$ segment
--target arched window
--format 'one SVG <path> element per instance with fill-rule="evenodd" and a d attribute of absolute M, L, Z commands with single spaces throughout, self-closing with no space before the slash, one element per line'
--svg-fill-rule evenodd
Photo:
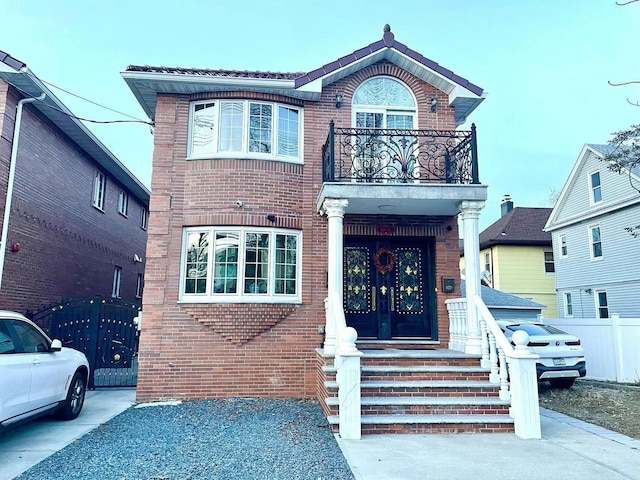
<path fill-rule="evenodd" d="M 387 77 L 374 77 L 364 82 L 356 91 L 353 98 L 353 105 L 362 105 L 409 108 L 415 109 L 416 103 L 410 90 L 397 80 Z"/>
<path fill-rule="evenodd" d="M 404 84 L 390 77 L 374 77 L 361 84 L 355 92 L 352 101 L 354 116 L 353 120 L 355 128 L 378 128 L 401 129 L 411 129 L 415 128 L 416 101 L 412 93 Z"/>

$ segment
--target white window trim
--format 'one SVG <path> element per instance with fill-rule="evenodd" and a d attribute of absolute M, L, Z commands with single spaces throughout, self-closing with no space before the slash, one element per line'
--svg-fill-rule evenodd
<path fill-rule="evenodd" d="M 106 194 L 106 175 L 102 172 L 100 170 L 96 170 L 94 177 L 94 179 L 92 205 L 100 211 L 104 211 L 105 200 Z"/>
<path fill-rule="evenodd" d="M 556 274 L 556 265 L 555 267 L 556 262 L 554 253 L 552 249 L 550 250 L 543 250 L 543 268 L 545 275 L 551 276 L 555 276 Z M 547 272 L 546 269 L 546 265 L 550 263 L 553 265 L 555 271 L 551 272 Z M 550 262 L 547 261 L 546 256 L 547 253 L 551 253 L 552 255 L 553 260 Z"/>
<path fill-rule="evenodd" d="M 589 191 L 589 195 L 590 205 L 592 206 L 601 204 L 603 202 L 602 181 L 602 177 L 599 170 L 596 170 L 589 172 L 588 177 Z M 600 191 L 600 195 L 601 199 L 595 202 L 595 189 L 592 181 L 592 177 L 594 173 L 598 173 L 600 180 L 600 185 L 597 187 Z"/>
<path fill-rule="evenodd" d="M 568 258 L 568 246 L 566 234 L 562 234 L 558 236 L 559 254 L 559 258 Z M 563 254 L 563 249 L 562 251 L 563 244 L 563 240 L 566 247 L 566 254 Z"/>
<path fill-rule="evenodd" d="M 611 309 L 608 296 L 608 293 L 606 289 L 600 289 L 598 290 L 594 290 L 594 297 L 596 312 L 595 310 L 596 318 L 600 319 L 605 318 L 611 318 Z M 607 303 L 606 307 L 607 309 L 608 315 L 609 316 L 605 317 L 600 316 L 600 308 L 605 308 L 600 306 L 599 301 L 599 294 L 601 293 L 605 293 L 607 299 Z"/>
<path fill-rule="evenodd" d="M 563 295 L 563 306 L 564 310 L 563 312 L 565 317 L 568 318 L 572 318 L 574 317 L 573 310 L 574 305 L 573 302 L 573 297 L 572 292 L 564 292 Z M 572 313 L 570 315 L 568 312 L 568 306 L 567 297 L 570 296 L 571 298 Z"/>
<path fill-rule="evenodd" d="M 144 230 L 148 230 L 148 211 L 143 205 L 142 209 L 141 214 L 140 228 Z"/>
<path fill-rule="evenodd" d="M 114 266 L 113 278 L 112 293 L 112 298 L 121 298 L 121 289 L 122 271 L 122 267 L 118 266 Z"/>
<path fill-rule="evenodd" d="M 235 303 L 239 304 L 258 303 L 283 304 L 302 304 L 302 231 L 285 229 L 244 226 L 212 226 L 210 227 L 188 227 L 183 230 L 181 259 L 180 268 L 179 303 Z M 213 250 L 216 232 L 237 232 L 242 238 L 246 232 L 255 233 L 268 233 L 272 235 L 269 247 L 269 259 L 275 259 L 275 242 L 273 237 L 277 234 L 296 235 L 298 248 L 297 252 L 296 277 L 296 295 L 267 295 L 247 294 L 243 292 L 241 277 L 238 275 L 238 293 L 232 294 L 218 294 L 210 293 L 212 288 L 213 270 L 215 264 Z M 184 288 L 186 277 L 186 253 L 187 241 L 189 233 L 208 231 L 211 236 L 208 255 L 206 290 L 205 294 L 185 293 Z M 269 260 L 269 285 L 273 285 L 274 277 L 275 261 Z M 238 272 L 244 271 L 244 258 L 240 254 L 244 254 L 244 250 L 240 248 L 238 258 Z"/>
<path fill-rule="evenodd" d="M 144 287 L 144 280 L 143 275 L 142 273 L 138 273 L 137 277 L 136 290 L 136 298 L 142 298 L 143 291 Z"/>
<path fill-rule="evenodd" d="M 216 159 L 258 159 L 300 164 L 304 164 L 304 111 L 303 107 L 284 103 L 272 102 L 259 100 L 229 99 L 211 99 L 191 102 L 189 112 L 188 147 L 187 160 Z M 243 125 L 242 152 L 218 152 L 218 147 L 220 120 L 220 102 L 243 102 Z M 273 153 L 248 152 L 249 109 L 249 103 L 254 103 L 273 106 L 272 139 L 272 145 Z M 214 114 L 216 121 L 213 138 L 213 152 L 192 154 L 192 128 L 195 112 L 195 106 L 207 103 L 214 103 Z M 277 155 L 277 142 L 279 118 L 279 107 L 297 110 L 299 115 L 298 128 L 298 157 Z"/>
<path fill-rule="evenodd" d="M 588 243 L 589 247 L 590 259 L 592 261 L 602 261 L 604 258 L 604 254 L 602 233 L 602 229 L 599 223 L 596 225 L 592 225 L 588 227 L 588 238 L 589 242 Z M 600 232 L 600 242 L 599 240 L 600 246 L 601 254 L 598 258 L 594 256 L 593 247 L 594 243 L 593 238 L 593 229 L 598 228 Z"/>
<path fill-rule="evenodd" d="M 128 217 L 129 197 L 128 193 L 124 190 L 120 190 L 119 192 L 118 199 L 118 213 L 124 216 L 124 217 Z"/>

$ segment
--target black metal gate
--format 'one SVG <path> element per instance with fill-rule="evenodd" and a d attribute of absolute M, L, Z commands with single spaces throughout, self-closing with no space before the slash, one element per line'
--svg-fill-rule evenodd
<path fill-rule="evenodd" d="M 42 328 L 50 337 L 61 340 L 63 346 L 71 347 L 85 353 L 90 367 L 89 388 L 135 386 L 137 382 L 137 358 L 139 331 L 134 320 L 141 309 L 140 305 L 112 298 L 92 297 L 94 298 L 60 303 L 35 313 L 27 312 L 27 316 Z"/>

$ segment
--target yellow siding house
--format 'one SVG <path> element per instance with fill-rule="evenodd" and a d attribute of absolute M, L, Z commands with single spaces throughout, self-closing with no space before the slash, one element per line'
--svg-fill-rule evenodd
<path fill-rule="evenodd" d="M 542 230 L 547 221 L 552 210 L 551 208 L 536 208 L 514 207 L 510 197 L 506 196 L 501 205 L 502 217 L 480 234 L 480 270 L 483 285 L 533 301 L 547 306 L 543 313 L 546 318 L 558 318 L 554 262 L 551 235 Z M 464 258 L 461 258 L 461 268 L 464 269 Z"/>

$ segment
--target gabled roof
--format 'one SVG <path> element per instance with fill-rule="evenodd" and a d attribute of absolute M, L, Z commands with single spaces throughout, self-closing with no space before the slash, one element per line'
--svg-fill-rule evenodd
<path fill-rule="evenodd" d="M 553 208 L 542 208 L 516 207 L 496 221 L 496 222 L 480 233 L 479 240 L 481 250 L 496 245 L 549 246 L 552 244 L 551 234 L 542 230 Z"/>
<path fill-rule="evenodd" d="M 382 39 L 306 73 L 294 73 L 204 69 L 198 68 L 160 67 L 130 65 L 122 75 L 148 116 L 154 119 L 156 94 L 165 93 L 193 94 L 202 92 L 239 90 L 272 93 L 317 102 L 324 87 L 369 66 L 384 60 L 391 62 L 449 95 L 449 104 L 454 107 L 456 124 L 464 123 L 467 117 L 484 99 L 486 94 L 482 88 L 449 70 L 396 40 L 387 24 Z"/>
<path fill-rule="evenodd" d="M 628 198 L 624 198 L 619 201 L 609 205 L 603 205 L 598 208 L 593 208 L 588 211 L 582 211 L 570 216 L 559 221 L 561 212 L 566 204 L 567 200 L 577 181 L 579 176 L 591 154 L 595 155 L 601 159 L 612 152 L 617 148 L 625 148 L 623 147 L 615 147 L 610 145 L 594 144 L 585 144 L 582 149 L 566 181 L 550 216 L 544 228 L 549 232 L 577 222 L 636 204 L 640 203 L 640 196 L 635 191 L 631 192 Z M 625 170 L 634 180 L 640 182 L 640 167 L 636 167 L 630 171 Z M 613 175 L 618 175 L 617 173 L 608 172 Z"/>
<path fill-rule="evenodd" d="M 533 301 L 484 286 L 481 286 L 481 297 L 488 308 L 522 309 L 531 310 L 537 310 L 546 309 L 547 306 Z M 461 282 L 461 295 L 466 296 L 466 283 L 463 279 Z"/>
<path fill-rule="evenodd" d="M 130 193 L 139 199 L 144 205 L 149 206 L 150 192 L 82 122 L 73 116 L 72 112 L 49 90 L 43 82 L 28 69 L 27 65 L 5 52 L 0 51 L 0 78 L 17 89 L 23 97 L 40 97 L 44 92 L 45 98 L 32 104 L 36 108 L 100 166 L 127 189 Z"/>

